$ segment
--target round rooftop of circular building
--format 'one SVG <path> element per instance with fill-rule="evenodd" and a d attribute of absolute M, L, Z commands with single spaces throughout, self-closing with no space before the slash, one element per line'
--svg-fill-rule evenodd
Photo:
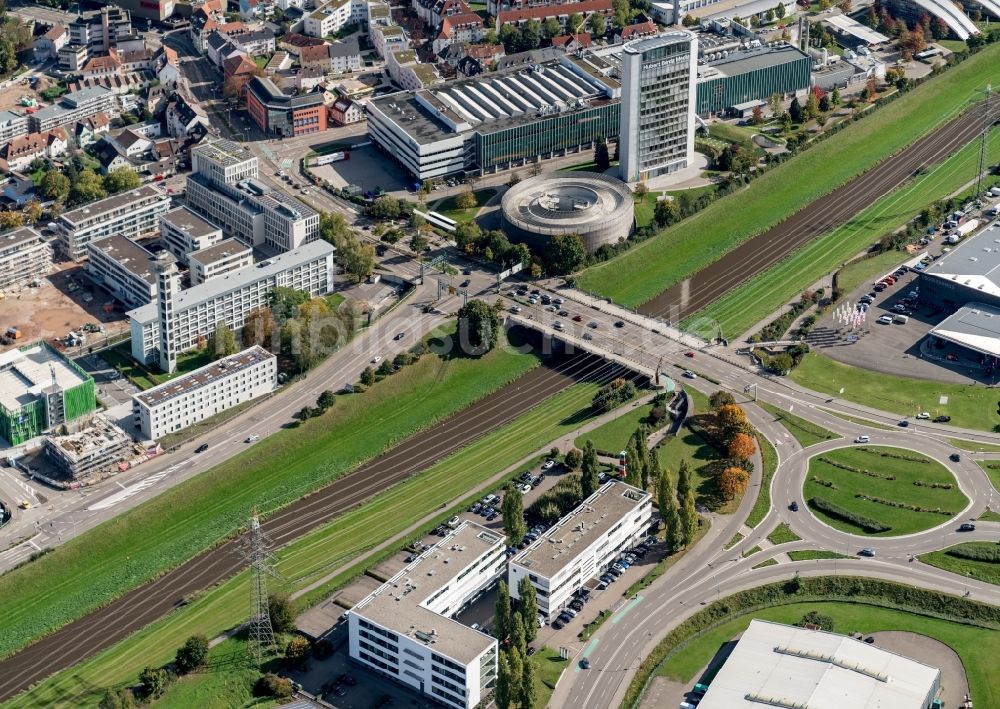
<path fill-rule="evenodd" d="M 599 173 L 583 172 L 566 172 L 541 175 L 529 178 L 509 188 L 501 202 L 502 225 L 510 240 L 524 242 L 534 249 L 542 251 L 551 237 L 561 234 L 578 234 L 589 253 L 606 244 L 614 244 L 629 237 L 634 229 L 634 205 L 632 193 L 626 184 L 617 179 Z"/>

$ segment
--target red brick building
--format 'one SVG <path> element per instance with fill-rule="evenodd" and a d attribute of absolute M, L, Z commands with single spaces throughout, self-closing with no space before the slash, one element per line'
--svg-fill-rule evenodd
<path fill-rule="evenodd" d="M 285 94 L 267 77 L 254 77 L 248 82 L 246 92 L 247 110 L 255 124 L 267 135 L 286 137 L 325 131 L 328 126 L 328 110 L 324 102 L 324 96 L 322 91 L 296 95 Z"/>

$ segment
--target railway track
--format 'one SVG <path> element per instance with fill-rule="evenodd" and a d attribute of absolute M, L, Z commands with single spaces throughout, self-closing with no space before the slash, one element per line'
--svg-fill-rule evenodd
<path fill-rule="evenodd" d="M 798 248 L 848 221 L 876 201 L 904 184 L 921 168 L 941 162 L 980 134 L 983 129 L 985 102 L 943 125 L 926 136 L 847 183 L 811 203 L 784 221 L 744 242 L 713 263 L 639 307 L 640 313 L 677 322 L 692 315 L 782 260 Z M 991 111 L 992 122 L 1000 118 L 1000 108 Z"/>
<path fill-rule="evenodd" d="M 635 376 L 594 356 L 581 354 L 564 357 L 535 369 L 445 421 L 407 439 L 380 456 L 266 519 L 261 526 L 277 547 L 285 545 L 359 505 L 379 493 L 416 474 L 579 381 L 607 382 L 618 376 Z M 238 540 L 232 539 L 204 552 L 159 577 L 58 630 L 0 662 L 0 701 L 6 700 L 48 676 L 85 659 L 178 608 L 190 594 L 201 591 L 238 573 L 245 566 L 237 553 Z"/>

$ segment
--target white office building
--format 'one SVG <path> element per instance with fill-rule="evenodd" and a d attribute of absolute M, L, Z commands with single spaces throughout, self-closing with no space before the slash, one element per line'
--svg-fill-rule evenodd
<path fill-rule="evenodd" d="M 255 345 L 236 354 L 221 359 L 185 375 L 133 396 L 133 409 L 134 423 L 146 439 L 156 440 L 167 434 L 177 432 L 242 403 L 273 392 L 277 387 L 277 361 L 275 356 L 262 347 Z"/>
<path fill-rule="evenodd" d="M 46 132 L 60 126 L 69 127 L 100 112 L 117 116 L 115 109 L 116 104 L 114 92 L 107 88 L 97 86 L 80 89 L 63 95 L 57 102 L 43 108 L 27 117 L 30 132 Z"/>
<path fill-rule="evenodd" d="M 249 313 L 255 309 L 267 306 L 271 290 L 278 285 L 308 292 L 312 296 L 325 295 L 333 290 L 334 248 L 324 241 L 315 241 L 252 266 L 228 273 L 182 291 L 177 286 L 176 266 L 171 263 L 158 278 L 158 301 L 129 311 L 132 355 L 138 362 L 167 364 L 174 363 L 177 355 L 204 343 L 221 320 L 235 331 L 241 330 Z M 160 314 L 168 323 L 161 343 Z"/>
<path fill-rule="evenodd" d="M 241 242 L 235 239 L 226 239 L 210 247 L 189 254 L 188 258 L 189 266 L 189 277 L 192 285 L 198 285 L 207 281 L 253 265 L 252 250 Z"/>
<path fill-rule="evenodd" d="M 620 163 L 621 177 L 624 181 L 633 182 L 682 169 L 690 165 L 694 152 L 697 58 L 697 41 L 692 33 L 682 30 L 671 30 L 655 37 L 633 41 L 624 45 L 622 52 L 622 96 L 620 134 Z"/>
<path fill-rule="evenodd" d="M 113 235 L 88 244 L 89 259 L 86 268 L 91 279 L 127 307 L 134 308 L 150 303 L 156 298 L 157 282 L 152 260 L 153 254 L 137 243 L 121 235 Z"/>
<path fill-rule="evenodd" d="M 495 583 L 502 574 L 505 562 L 505 542 L 501 534 L 471 522 L 465 522 L 348 611 L 349 653 L 351 658 L 369 668 L 426 695 L 446 707 L 469 708 L 477 706 L 490 692 L 496 681 L 498 644 L 494 638 L 454 620 L 454 616 Z"/>
<path fill-rule="evenodd" d="M 555 616 L 572 599 L 574 592 L 588 581 L 608 568 L 622 552 L 634 546 L 645 534 L 650 524 L 652 513 L 651 495 L 619 481 L 609 481 L 529 546 L 512 558 L 508 570 L 508 582 L 512 596 L 517 598 L 517 585 L 523 577 L 528 577 L 536 590 L 539 612 L 549 618 Z"/>
<path fill-rule="evenodd" d="M 940 687 L 941 670 L 848 636 L 753 619 L 710 684 L 707 692 L 698 704 L 699 709 L 757 709 L 768 706 L 824 709 L 933 709 Z"/>
<path fill-rule="evenodd" d="M 138 188 L 102 199 L 77 208 L 61 215 L 49 225 L 57 235 L 60 248 L 68 258 L 78 261 L 87 255 L 87 246 L 90 242 L 113 235 L 135 238 L 157 231 L 159 224 L 159 217 L 170 209 L 170 196 L 155 185 L 145 185 Z"/>
<path fill-rule="evenodd" d="M 6 288 L 16 284 L 45 276 L 52 267 L 52 248 L 47 239 L 36 230 L 30 227 L 22 227 L 0 235 L 0 288 Z"/>
<path fill-rule="evenodd" d="M 182 263 L 187 263 L 189 254 L 215 245 L 223 241 L 222 229 L 204 219 L 187 207 L 179 207 L 168 212 L 160 217 L 161 244 L 168 250 Z"/>
<path fill-rule="evenodd" d="M 192 175 L 187 179 L 186 196 L 188 207 L 221 227 L 225 238 L 237 238 L 249 246 L 265 245 L 283 251 L 294 249 L 319 237 L 319 214 L 289 195 L 272 189 L 258 179 L 258 159 L 243 146 L 228 140 L 220 140 L 192 149 Z"/>

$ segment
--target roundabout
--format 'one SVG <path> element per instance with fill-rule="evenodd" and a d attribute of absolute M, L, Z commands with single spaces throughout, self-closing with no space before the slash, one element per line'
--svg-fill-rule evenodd
<path fill-rule="evenodd" d="M 960 490 L 955 478 L 944 465 L 927 456 L 908 449 L 882 446 L 854 446 L 840 448 L 811 457 L 803 489 L 803 498 L 810 512 L 826 524 L 844 532 L 875 537 L 900 536 L 935 528 L 951 520 L 968 505 L 969 500 Z"/>

